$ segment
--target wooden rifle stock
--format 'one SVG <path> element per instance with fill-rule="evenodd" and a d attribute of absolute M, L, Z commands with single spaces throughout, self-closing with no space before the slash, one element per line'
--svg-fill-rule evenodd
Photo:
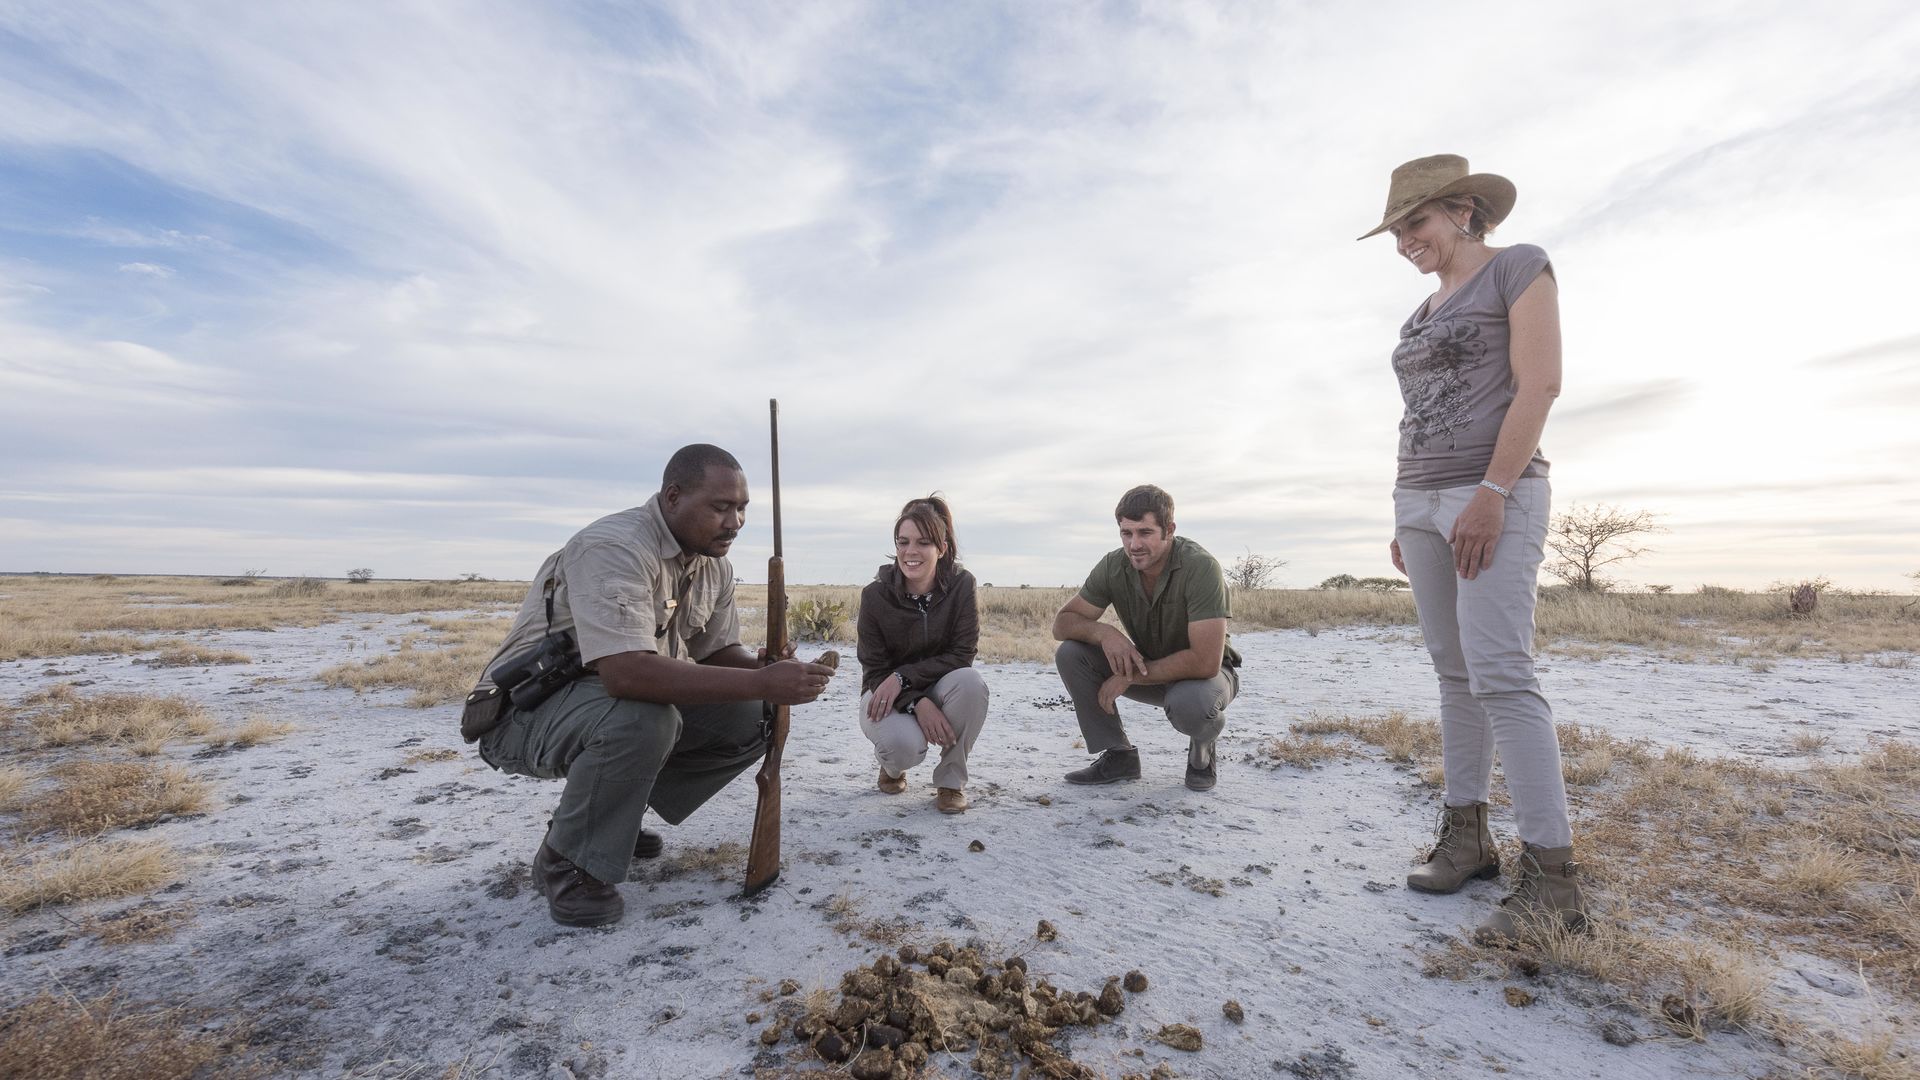
<path fill-rule="evenodd" d="M 782 808 L 780 770 L 790 723 L 790 706 L 773 706 L 765 756 L 756 776 L 758 796 L 752 832 L 743 895 L 752 896 L 772 884 L 779 876 Z M 769 399 L 772 466 L 773 553 L 768 562 L 766 618 L 768 662 L 778 662 L 788 646 L 787 603 L 785 588 L 782 537 L 777 424 L 778 414 L 777 399 Z"/>

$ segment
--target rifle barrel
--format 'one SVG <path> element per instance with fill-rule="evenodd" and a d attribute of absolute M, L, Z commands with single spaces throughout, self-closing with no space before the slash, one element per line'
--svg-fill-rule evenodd
<path fill-rule="evenodd" d="M 773 517 L 773 550 L 775 557 L 783 556 L 778 439 L 778 406 L 777 399 L 769 399 L 770 421 L 771 464 Z"/>

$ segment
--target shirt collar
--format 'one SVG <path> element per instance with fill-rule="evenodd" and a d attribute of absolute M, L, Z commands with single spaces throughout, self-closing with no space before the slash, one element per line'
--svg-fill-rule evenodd
<path fill-rule="evenodd" d="M 664 561 L 671 561 L 676 565 L 685 562 L 691 563 L 669 529 L 659 505 L 659 496 L 655 493 L 640 510 L 640 529 L 642 539 L 651 545 L 655 554 Z"/>

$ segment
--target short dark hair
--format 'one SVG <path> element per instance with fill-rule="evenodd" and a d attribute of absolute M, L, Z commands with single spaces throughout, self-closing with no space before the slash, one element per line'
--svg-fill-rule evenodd
<path fill-rule="evenodd" d="M 701 443 L 684 446 L 675 452 L 668 461 L 663 472 L 661 491 L 677 485 L 682 491 L 692 491 L 700 486 L 709 468 L 721 467 L 737 471 L 744 471 L 735 457 L 727 451 L 714 445 Z"/>
<path fill-rule="evenodd" d="M 1173 521 L 1174 505 L 1172 497 L 1166 492 L 1156 486 L 1148 484 L 1136 486 L 1125 493 L 1115 508 L 1115 520 L 1144 520 L 1148 513 L 1154 514 L 1158 525 L 1164 529 Z"/>

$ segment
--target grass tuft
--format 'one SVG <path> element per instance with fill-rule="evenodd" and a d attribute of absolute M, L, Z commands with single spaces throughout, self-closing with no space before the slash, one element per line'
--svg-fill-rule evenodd
<path fill-rule="evenodd" d="M 207 804 L 208 788 L 178 765 L 157 766 L 141 761 L 71 761 L 53 768 L 51 775 L 57 786 L 27 805 L 22 815 L 22 827 L 29 835 L 54 831 L 75 837 L 93 837 L 110 830 L 201 811 Z"/>
<path fill-rule="evenodd" d="M 92 840 L 30 860 L 15 858 L 0 868 L 0 908 L 15 914 L 43 906 L 63 904 L 143 893 L 176 880 L 182 868 L 181 856 L 165 842 Z"/>
<path fill-rule="evenodd" d="M 25 719 L 45 746 L 72 746 L 91 743 L 128 745 L 147 756 L 158 752 L 169 741 L 206 734 L 212 723 L 202 706 L 182 697 L 118 693 L 85 696 L 66 683 L 26 698 Z"/>
<path fill-rule="evenodd" d="M 181 1080 L 204 1075 L 255 1075 L 257 1070 L 241 1067 L 234 1044 L 204 1029 L 181 1009 L 128 1006 L 114 990 L 86 1002 L 72 995 L 43 992 L 0 1009 L 0 1075 L 48 1080 Z M 225 1038 L 231 1041 L 238 1032 L 229 1032 Z"/>

